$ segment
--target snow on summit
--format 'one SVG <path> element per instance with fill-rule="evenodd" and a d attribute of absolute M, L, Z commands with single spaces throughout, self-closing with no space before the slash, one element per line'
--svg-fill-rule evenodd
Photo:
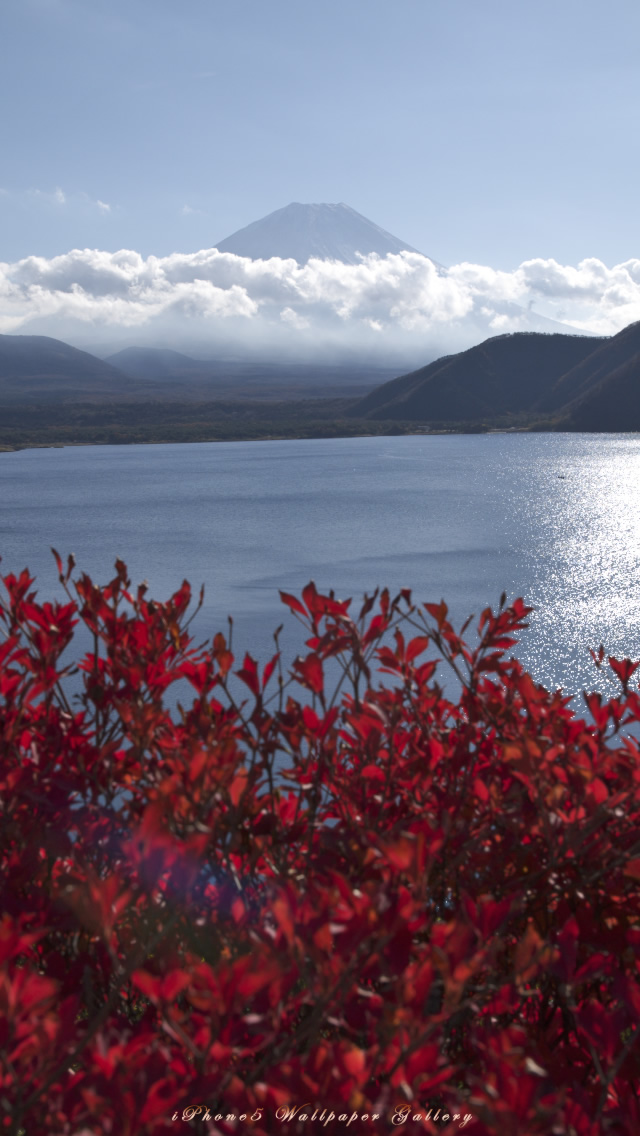
<path fill-rule="evenodd" d="M 237 231 L 215 245 L 220 252 L 228 252 L 254 260 L 271 258 L 294 259 L 302 266 L 312 258 L 334 260 L 353 265 L 359 263 L 358 254 L 365 255 L 375 252 L 382 257 L 403 251 L 418 252 L 415 248 L 392 235 L 344 203 L 334 204 L 305 204 L 294 202 Z"/>

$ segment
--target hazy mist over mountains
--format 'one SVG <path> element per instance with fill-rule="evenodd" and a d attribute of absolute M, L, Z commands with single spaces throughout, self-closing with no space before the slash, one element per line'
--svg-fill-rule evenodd
<path fill-rule="evenodd" d="M 219 241 L 216 248 L 145 258 L 133 250 L 77 249 L 49 259 L 32 255 L 12 264 L 0 264 L 0 333 L 49 335 L 104 357 L 130 347 L 167 348 L 201 359 L 261 363 L 372 365 L 406 371 L 447 354 L 468 348 L 502 332 L 539 331 L 611 335 L 640 314 L 640 260 L 630 260 L 611 269 L 593 258 L 573 267 L 542 259 L 528 260 L 509 273 L 466 262 L 446 268 L 344 204 L 291 204 Z"/>
<path fill-rule="evenodd" d="M 307 436 L 368 431 L 376 421 L 400 434 L 418 428 L 481 431 L 492 428 L 533 429 L 640 430 L 640 321 L 609 338 L 522 332 L 493 337 L 465 351 L 448 355 L 400 377 L 385 375 L 382 368 L 270 364 L 204 363 L 167 349 L 129 348 L 115 354 L 106 362 L 51 337 L 0 335 L 0 427 L 23 429 L 39 415 L 38 428 L 45 426 L 49 406 L 67 440 L 75 440 L 79 414 L 86 428 L 87 403 L 101 419 L 117 430 L 136 428 L 156 431 L 149 440 L 158 440 L 158 431 L 174 428 L 177 414 L 192 441 L 194 430 L 223 429 L 226 436 L 281 436 L 283 428 L 298 437 L 300 429 L 310 431 Z M 134 404 L 145 403 L 145 409 L 136 414 Z M 90 409 L 93 425 L 100 425 Z"/>

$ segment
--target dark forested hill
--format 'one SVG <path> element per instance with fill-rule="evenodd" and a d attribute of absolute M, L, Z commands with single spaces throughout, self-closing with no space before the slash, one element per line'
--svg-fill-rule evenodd
<path fill-rule="evenodd" d="M 521 332 L 492 338 L 459 354 L 442 358 L 417 371 L 388 382 L 354 405 L 352 412 L 355 416 L 388 419 L 457 422 L 526 412 L 547 396 L 561 377 L 589 357 L 606 340 L 574 335 Z"/>
<path fill-rule="evenodd" d="M 625 369 L 640 352 L 640 322 L 636 322 L 623 329 L 614 336 L 600 341 L 590 340 L 595 349 L 575 366 L 560 377 L 541 399 L 537 405 L 540 410 L 553 411 L 579 403 L 585 406 L 589 403 L 590 392 L 604 389 L 609 379 L 618 374 L 621 369 Z"/>
<path fill-rule="evenodd" d="M 583 431 L 640 431 L 640 351 L 610 373 L 594 383 L 565 408 L 566 422 L 570 428 Z"/>
<path fill-rule="evenodd" d="M 131 384 L 127 376 L 111 365 L 84 351 L 80 350 L 52 337 L 24 335 L 0 335 L 0 402 L 18 402 L 23 403 L 73 399 L 80 394 L 85 398 L 128 395 Z"/>

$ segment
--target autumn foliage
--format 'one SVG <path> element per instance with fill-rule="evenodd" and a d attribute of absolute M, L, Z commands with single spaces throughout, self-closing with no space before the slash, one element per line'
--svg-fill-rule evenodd
<path fill-rule="evenodd" d="M 477 1136 L 634 1134 L 640 1133 L 640 751 L 633 724 L 640 721 L 633 663 L 609 659 L 621 689 L 611 701 L 590 694 L 584 721 L 561 695 L 538 686 L 509 653 L 529 613 L 522 601 L 483 612 L 471 647 L 453 630 L 445 604 L 415 606 L 408 591 L 366 598 L 359 612 L 310 586 L 283 601 L 306 627 L 306 653 L 287 667 L 277 653 L 263 669 L 249 656 L 235 661 L 227 637 L 196 647 L 189 631 L 190 588 L 186 582 L 167 603 L 150 601 L 143 586 L 133 591 L 123 563 L 103 588 L 57 559 L 67 601 L 42 604 L 27 573 L 4 576 L 0 676 L 0 1131 L 16 1136 L 162 1136 L 180 1131 L 263 1134 L 346 1130 L 339 1116 L 358 1114 L 348 1131 L 390 1132 L 404 1115 L 403 1131 L 455 1132 L 463 1124 Z M 281 1112 L 297 1104 L 336 1111 L 330 1127 Z M 88 649 L 79 663 L 72 644 L 79 623 Z"/>

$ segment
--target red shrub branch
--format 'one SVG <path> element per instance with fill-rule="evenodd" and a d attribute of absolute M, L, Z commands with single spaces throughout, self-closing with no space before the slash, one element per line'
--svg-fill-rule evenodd
<path fill-rule="evenodd" d="M 548 693 L 508 654 L 529 613 L 522 601 L 482 614 L 473 648 L 453 630 L 445 604 L 415 607 L 408 591 L 366 598 L 360 613 L 307 585 L 301 597 L 281 596 L 307 630 L 307 654 L 285 671 L 278 653 L 263 670 L 248 654 L 238 668 L 224 636 L 195 648 L 188 630 L 189 585 L 161 604 L 132 589 L 123 563 L 105 588 L 57 560 L 68 603 L 39 603 L 28 574 L 5 576 L 0 667 L 0 1131 L 31 1136 L 156 1136 L 184 1128 L 207 1132 L 308 1132 L 322 1109 L 340 1131 L 354 1112 L 358 1130 L 455 1132 L 464 1124 L 480 1135 L 640 1133 L 640 753 L 632 728 L 640 719 L 640 698 L 631 686 L 635 664 L 609 659 L 622 690 L 616 699 L 586 698 L 590 720 L 579 719 L 559 693 Z M 80 621 L 93 645 L 75 669 L 81 692 L 72 698 L 64 654 Z M 166 691 L 180 680 L 191 685 L 190 703 L 171 714 Z M 443 665 L 454 669 L 459 695 L 446 697 L 436 678 Z"/>

